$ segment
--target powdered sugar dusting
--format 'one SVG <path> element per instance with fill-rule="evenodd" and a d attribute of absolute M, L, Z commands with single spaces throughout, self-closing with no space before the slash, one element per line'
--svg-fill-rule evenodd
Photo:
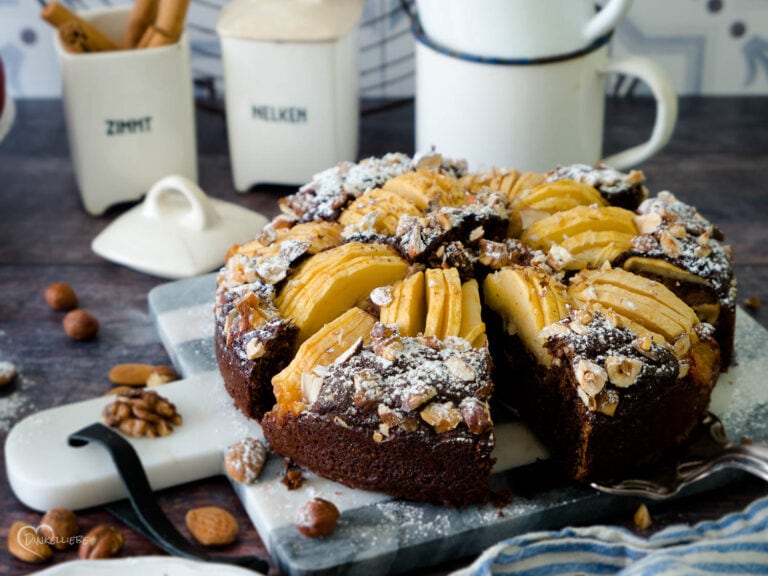
<path fill-rule="evenodd" d="M 643 184 L 645 176 L 639 171 L 633 171 L 629 173 L 623 173 L 609 166 L 602 164 L 595 167 L 584 164 L 574 164 L 566 166 L 559 166 L 546 174 L 546 182 L 553 182 L 566 179 L 592 186 L 607 195 L 612 195 L 626 193 L 632 189 Z"/>
<path fill-rule="evenodd" d="M 14 379 L 14 383 L 8 386 L 14 386 L 12 390 L 5 392 L 0 397 L 0 431 L 4 432 L 8 432 L 15 423 L 20 420 L 23 416 L 36 410 L 36 404 L 32 399 L 33 395 L 29 390 L 35 387 L 37 383 L 32 379 L 19 372 Z"/>
<path fill-rule="evenodd" d="M 657 214 L 662 219 L 654 229 L 633 239 L 632 254 L 663 259 L 709 281 L 722 304 L 727 307 L 733 304 L 736 291 L 730 252 L 717 238 L 723 239 L 721 233 L 693 207 L 677 199 L 673 194 L 665 191 L 643 202 L 638 209 L 640 215 Z"/>

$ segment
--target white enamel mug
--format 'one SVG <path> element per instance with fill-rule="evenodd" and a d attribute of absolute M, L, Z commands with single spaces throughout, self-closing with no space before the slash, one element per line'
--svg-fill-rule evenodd
<path fill-rule="evenodd" d="M 114 204 L 140 199 L 156 181 L 170 174 L 177 174 L 197 181 L 197 167 L 194 104 L 188 40 L 185 33 L 176 44 L 155 48 L 74 54 L 66 52 L 56 35 L 55 44 L 62 71 L 64 108 L 69 144 L 75 175 L 85 210 L 97 216 Z M 131 10 L 130 6 L 80 12 L 81 17 L 91 22 L 116 41 L 120 41 Z"/>
<path fill-rule="evenodd" d="M 632 0 L 608 0 L 597 13 L 594 0 L 415 0 L 419 19 L 427 36 L 433 40 L 449 49 L 478 56 L 497 58 L 539 58 L 570 53 L 586 47 L 614 29 L 630 8 Z"/>
<path fill-rule="evenodd" d="M 670 81 L 662 69 L 646 58 L 635 57 L 612 59 L 608 56 L 606 37 L 579 54 L 537 62 L 489 60 L 457 57 L 417 35 L 416 52 L 416 150 L 423 151 L 433 148 L 447 156 L 467 159 L 472 170 L 499 165 L 532 171 L 545 171 L 559 164 L 604 162 L 621 169 L 635 166 L 660 151 L 671 137 L 677 119 L 677 98 Z M 646 142 L 604 158 L 602 147 L 603 141 L 606 75 L 615 73 L 635 77 L 648 85 L 656 101 L 656 114 L 651 136 Z"/>

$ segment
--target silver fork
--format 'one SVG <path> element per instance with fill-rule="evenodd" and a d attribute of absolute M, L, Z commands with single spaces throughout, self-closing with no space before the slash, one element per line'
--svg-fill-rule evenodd
<path fill-rule="evenodd" d="M 738 468 L 768 481 L 768 444 L 733 443 L 728 440 L 723 424 L 715 415 L 708 412 L 671 465 L 662 465 L 652 468 L 646 476 L 607 482 L 595 482 L 590 485 L 599 491 L 611 494 L 636 496 L 659 500 L 668 498 L 678 494 L 683 488 L 709 476 L 716 471 L 728 468 Z"/>

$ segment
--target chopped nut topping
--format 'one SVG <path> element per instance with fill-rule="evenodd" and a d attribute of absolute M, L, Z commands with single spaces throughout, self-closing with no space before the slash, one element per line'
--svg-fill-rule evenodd
<path fill-rule="evenodd" d="M 581 325 L 586 326 L 590 324 L 593 320 L 593 315 L 589 310 L 585 309 L 579 309 L 574 312 L 573 318 Z"/>
<path fill-rule="evenodd" d="M 675 223 L 670 225 L 668 229 L 669 233 L 675 238 L 680 239 L 686 238 L 687 234 L 685 225 L 681 223 Z"/>
<path fill-rule="evenodd" d="M 632 342 L 633 347 L 640 351 L 646 352 L 651 350 L 652 344 L 652 338 L 648 335 L 642 335 L 637 337 L 633 343 Z"/>
<path fill-rule="evenodd" d="M 608 416 L 613 417 L 618 406 L 619 402 L 619 395 L 616 391 L 606 387 L 596 398 L 596 410 Z"/>
<path fill-rule="evenodd" d="M 672 258 L 676 258 L 680 256 L 682 252 L 682 249 L 679 240 L 668 231 L 670 230 L 663 230 L 659 236 L 659 241 L 662 251 L 668 256 Z"/>
<path fill-rule="evenodd" d="M 262 342 L 257 338 L 253 338 L 249 340 L 246 346 L 246 355 L 249 360 L 254 360 L 262 357 L 266 352 L 266 350 Z"/>
<path fill-rule="evenodd" d="M 451 374 L 460 380 L 467 381 L 467 382 L 475 380 L 477 376 L 474 369 L 464 361 L 457 357 L 452 356 L 445 360 L 445 364 Z"/>
<path fill-rule="evenodd" d="M 660 226 L 662 222 L 661 216 L 658 213 L 652 212 L 650 213 L 638 215 L 634 217 L 634 222 L 638 230 L 639 234 L 650 234 Z"/>
<path fill-rule="evenodd" d="M 574 256 L 565 248 L 557 244 L 554 244 L 549 251 L 546 258 L 546 264 L 555 271 L 560 271 L 568 264 L 574 261 Z"/>
<path fill-rule="evenodd" d="M 304 372 L 301 376 L 301 390 L 303 403 L 307 405 L 312 405 L 317 399 L 323 382 L 323 378 L 313 373 Z"/>
<path fill-rule="evenodd" d="M 421 418 L 434 429 L 437 434 L 442 433 L 454 429 L 461 422 L 462 418 L 461 413 L 452 402 L 447 402 L 443 403 L 431 403 L 420 412 Z"/>
<path fill-rule="evenodd" d="M 428 385 L 426 386 L 413 386 L 404 394 L 401 406 L 402 409 L 407 412 L 411 412 L 437 395 L 437 390 L 433 387 Z"/>
<path fill-rule="evenodd" d="M 384 404 L 379 404 L 377 411 L 382 424 L 387 426 L 389 428 L 395 427 L 399 425 L 403 422 L 403 418 L 401 414 Z"/>
<path fill-rule="evenodd" d="M 363 370 L 353 375 L 354 391 L 354 399 L 355 405 L 359 408 L 365 408 L 381 401 L 383 396 L 383 392 L 376 373 L 372 370 Z"/>
<path fill-rule="evenodd" d="M 337 416 L 334 416 L 333 421 L 336 425 L 346 428 L 350 428 L 346 421 L 344 421 L 341 417 Z"/>
<path fill-rule="evenodd" d="M 597 395 L 604 387 L 607 380 L 608 376 L 604 368 L 592 361 L 580 358 L 574 367 L 575 375 L 580 387 L 588 396 L 593 397 Z"/>
<path fill-rule="evenodd" d="M 476 434 L 480 434 L 491 428 L 493 424 L 491 418 L 490 409 L 488 403 L 473 397 L 468 397 L 461 400 L 460 407 L 461 415 L 471 433 Z"/>
<path fill-rule="evenodd" d="M 605 361 L 605 368 L 610 382 L 614 385 L 620 388 L 625 388 L 635 384 L 643 366 L 640 360 L 623 356 L 608 356 Z"/>

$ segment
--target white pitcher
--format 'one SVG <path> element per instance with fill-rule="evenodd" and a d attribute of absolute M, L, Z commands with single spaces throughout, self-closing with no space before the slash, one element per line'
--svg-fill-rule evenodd
<path fill-rule="evenodd" d="M 536 59 L 562 55 L 582 49 L 613 30 L 629 9 L 632 0 L 608 0 L 600 10 L 596 11 L 594 0 L 416 0 L 419 18 L 427 37 L 448 49 L 483 57 L 514 59 Z"/>

